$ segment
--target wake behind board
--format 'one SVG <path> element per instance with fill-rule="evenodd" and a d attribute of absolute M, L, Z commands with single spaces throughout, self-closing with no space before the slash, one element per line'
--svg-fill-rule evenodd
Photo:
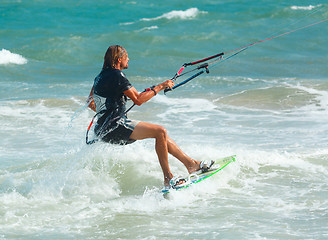
<path fill-rule="evenodd" d="M 235 161 L 236 155 L 232 155 L 232 156 L 227 157 L 216 160 L 214 164 L 209 171 L 203 173 L 199 172 L 200 173 L 194 173 L 190 174 L 186 177 L 185 178 L 187 182 L 179 185 L 174 188 L 166 189 L 168 188 L 163 188 L 162 193 L 163 193 L 165 197 L 169 192 L 176 191 L 188 188 L 189 187 L 194 184 L 198 183 L 212 176 L 221 170 L 225 167 L 230 163 L 234 161 Z"/>

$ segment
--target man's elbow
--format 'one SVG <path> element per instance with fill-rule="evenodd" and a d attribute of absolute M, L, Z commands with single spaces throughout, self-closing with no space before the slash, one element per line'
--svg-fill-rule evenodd
<path fill-rule="evenodd" d="M 140 106 L 144 103 L 138 100 L 137 100 L 133 102 L 135 103 L 135 104 L 139 106 Z"/>
<path fill-rule="evenodd" d="M 88 104 L 88 106 L 91 110 L 96 111 L 96 108 L 95 103 L 92 97 L 90 99 L 90 95 L 87 102 Z"/>
<path fill-rule="evenodd" d="M 94 104 L 89 104 L 88 107 L 95 112 L 96 112 L 96 108 Z"/>

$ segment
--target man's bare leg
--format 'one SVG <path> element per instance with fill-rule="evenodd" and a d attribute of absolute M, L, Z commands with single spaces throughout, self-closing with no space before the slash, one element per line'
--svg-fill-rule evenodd
<path fill-rule="evenodd" d="M 138 123 L 130 137 L 132 139 L 136 140 L 140 140 L 150 138 L 155 138 L 155 149 L 163 172 L 164 178 L 164 184 L 165 186 L 169 185 L 169 182 L 173 175 L 170 170 L 168 160 L 168 155 L 167 136 L 166 129 L 159 125 L 143 122 L 139 122 L 141 123 Z"/>
<path fill-rule="evenodd" d="M 167 136 L 167 132 L 165 128 L 159 125 L 144 122 L 140 122 L 135 128 L 133 132 L 129 138 L 136 140 L 140 140 L 148 138 L 155 138 L 155 149 L 163 172 L 164 178 L 164 184 L 165 186 L 169 185 L 170 178 L 171 180 L 173 176 L 170 170 L 168 160 L 168 152 L 181 161 L 187 168 L 189 173 L 193 172 L 199 169 L 199 163 L 188 156 L 180 149 L 174 141 Z"/>
<path fill-rule="evenodd" d="M 199 164 L 200 166 L 200 162 L 195 160 L 190 157 L 180 149 L 180 148 L 169 136 L 167 141 L 168 147 L 168 149 L 169 153 L 175 157 L 183 163 L 187 169 L 189 173 L 189 174 L 196 171 L 200 169 Z"/>

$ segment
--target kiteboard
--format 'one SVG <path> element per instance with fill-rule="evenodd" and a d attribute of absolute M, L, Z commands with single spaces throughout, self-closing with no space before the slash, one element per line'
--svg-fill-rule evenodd
<path fill-rule="evenodd" d="M 206 179 L 212 176 L 223 169 L 224 168 L 230 163 L 236 160 L 236 155 L 232 155 L 227 157 L 216 160 L 212 167 L 206 172 L 197 171 L 197 172 L 190 174 L 187 177 L 183 178 L 187 181 L 185 183 L 178 185 L 174 188 L 163 188 L 162 192 L 165 198 L 170 192 L 175 191 L 177 191 L 185 189 Z"/>

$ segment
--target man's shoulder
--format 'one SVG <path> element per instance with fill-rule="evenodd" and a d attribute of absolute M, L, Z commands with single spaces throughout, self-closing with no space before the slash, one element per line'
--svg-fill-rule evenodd
<path fill-rule="evenodd" d="M 126 79 L 126 76 L 121 70 L 117 69 L 112 69 L 110 68 L 103 71 L 103 76 L 105 76 L 113 78 L 119 79 L 123 78 Z"/>
<path fill-rule="evenodd" d="M 113 74 L 120 78 L 125 78 L 126 80 L 126 76 L 121 70 L 117 69 L 114 69 L 113 72 Z"/>

